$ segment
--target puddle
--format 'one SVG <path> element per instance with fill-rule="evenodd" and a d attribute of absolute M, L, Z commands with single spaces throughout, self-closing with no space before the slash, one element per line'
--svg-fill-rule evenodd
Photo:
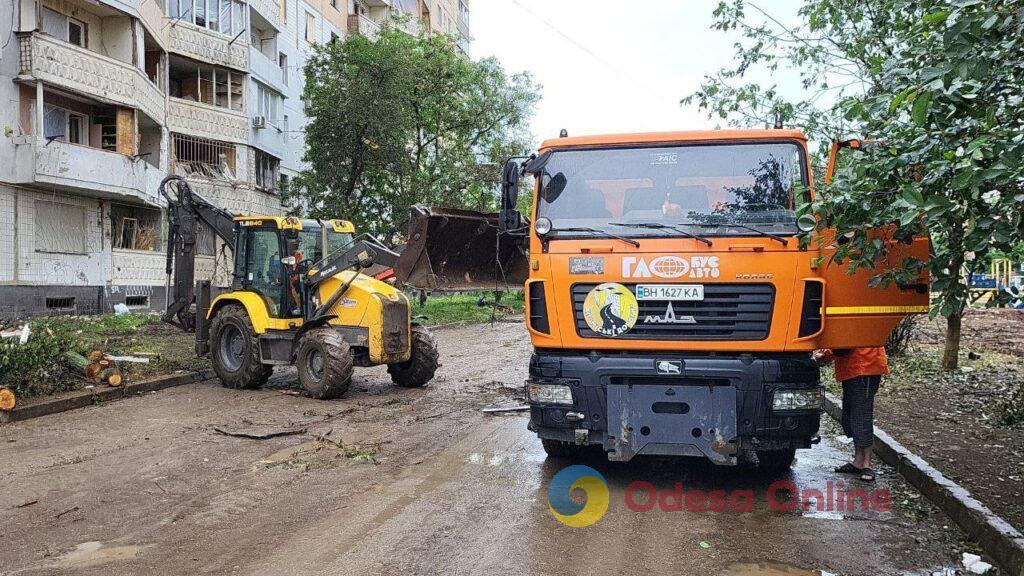
<path fill-rule="evenodd" d="M 781 563 L 767 562 L 761 563 L 752 563 L 734 564 L 723 573 L 727 576 L 818 576 L 825 573 L 815 570 L 809 570 Z"/>
<path fill-rule="evenodd" d="M 91 541 L 78 544 L 75 549 L 56 559 L 55 565 L 66 568 L 78 568 L 95 566 L 117 561 L 129 560 L 138 557 L 139 553 L 151 545 L 144 545 L 105 546 L 102 542 Z"/>

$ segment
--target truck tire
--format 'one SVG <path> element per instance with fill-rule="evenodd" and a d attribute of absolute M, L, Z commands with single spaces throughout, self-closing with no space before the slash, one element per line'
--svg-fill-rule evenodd
<path fill-rule="evenodd" d="M 301 385 L 310 397 L 323 400 L 337 398 L 345 394 L 350 387 L 354 366 L 354 358 L 349 345 L 335 329 L 325 327 L 311 330 L 301 338 L 295 360 Z"/>
<path fill-rule="evenodd" d="M 763 472 L 769 474 L 780 474 L 790 469 L 795 460 L 796 448 L 789 448 L 781 450 L 773 450 L 757 451 L 757 456 L 759 465 L 758 469 Z"/>
<path fill-rule="evenodd" d="M 244 307 L 233 303 L 218 310 L 211 323 L 210 335 L 210 346 L 213 368 L 223 386 L 234 389 L 254 389 L 265 383 L 272 374 L 272 366 L 262 364 L 260 360 L 258 336 L 254 331 L 249 317 Z"/>
<path fill-rule="evenodd" d="M 427 329 L 419 326 L 413 326 L 411 335 L 412 347 L 411 357 L 407 362 L 388 365 L 388 371 L 393 382 L 399 386 L 408 388 L 421 387 L 432 379 L 438 367 L 438 354 L 435 341 Z"/>

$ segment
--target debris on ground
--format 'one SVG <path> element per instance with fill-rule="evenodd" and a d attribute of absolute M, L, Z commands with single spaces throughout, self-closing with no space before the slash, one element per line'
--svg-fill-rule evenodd
<path fill-rule="evenodd" d="M 228 430 L 218 427 L 213 427 L 214 431 L 223 435 L 258 440 L 264 440 L 283 436 L 300 435 L 307 433 L 307 428 L 302 428 L 284 429 L 270 430 L 262 432 L 240 431 L 234 431 Z"/>
<path fill-rule="evenodd" d="M 962 564 L 970 573 L 982 575 L 987 573 L 991 570 L 993 566 L 986 562 L 982 561 L 980 556 L 965 552 L 962 556 Z"/>
<path fill-rule="evenodd" d="M 515 412 L 526 411 L 530 409 L 530 406 L 526 405 L 521 406 L 507 407 L 498 407 L 486 408 L 482 409 L 482 412 L 490 414 L 494 414 L 510 412 Z"/>
<path fill-rule="evenodd" d="M 147 364 L 152 360 L 148 357 L 136 356 L 119 356 L 109 355 L 105 357 L 112 361 L 134 363 L 140 363 Z"/>
<path fill-rule="evenodd" d="M 24 502 L 21 504 L 17 505 L 17 508 L 23 508 L 28 507 L 34 505 L 38 503 L 38 500 L 32 500 Z"/>

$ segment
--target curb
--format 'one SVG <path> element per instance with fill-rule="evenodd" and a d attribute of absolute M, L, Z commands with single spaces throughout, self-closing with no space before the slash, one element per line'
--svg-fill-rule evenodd
<path fill-rule="evenodd" d="M 874 450 L 881 460 L 895 469 L 954 521 L 968 536 L 977 541 L 985 552 L 992 557 L 1004 572 L 1012 576 L 1024 576 L 1024 535 L 976 499 L 965 489 L 946 477 L 926 461 L 903 446 L 882 429 L 874 427 L 875 439 Z M 841 411 L 841 400 L 826 391 L 825 410 L 835 421 L 840 421 Z"/>
<path fill-rule="evenodd" d="M 47 398 L 17 406 L 11 412 L 0 412 L 0 424 L 10 423 L 62 412 L 124 398 L 140 394 L 207 380 L 214 377 L 213 371 L 208 369 L 202 371 L 166 376 L 135 383 L 129 383 L 117 388 L 93 389 L 73 392 L 54 398 Z"/>

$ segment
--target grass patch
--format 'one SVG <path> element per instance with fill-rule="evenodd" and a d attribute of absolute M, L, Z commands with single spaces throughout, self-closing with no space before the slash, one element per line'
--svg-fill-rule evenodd
<path fill-rule="evenodd" d="M 409 297 L 413 303 L 412 314 L 415 320 L 429 326 L 436 326 L 458 322 L 473 323 L 489 322 L 495 314 L 493 306 L 495 296 L 490 292 L 480 292 L 430 297 L 423 306 L 420 306 L 415 295 Z M 524 295 L 521 291 L 503 294 L 496 313 L 497 318 L 523 315 L 525 308 Z M 482 299 L 484 305 L 480 305 Z"/>
<path fill-rule="evenodd" d="M 100 350 L 111 355 L 128 355 L 144 352 L 156 354 L 148 364 L 121 363 L 119 367 L 128 381 L 137 380 L 178 370 L 192 370 L 206 367 L 206 361 L 195 356 L 193 336 L 160 322 L 157 315 L 130 314 L 121 316 L 111 315 L 47 318 L 30 321 L 31 334 L 26 344 L 20 346 L 16 337 L 0 340 L 0 386 L 11 388 L 19 398 L 23 399 L 76 389 L 90 383 L 81 375 L 68 369 L 64 355 L 65 351 L 74 351 L 84 355 L 93 350 Z"/>

